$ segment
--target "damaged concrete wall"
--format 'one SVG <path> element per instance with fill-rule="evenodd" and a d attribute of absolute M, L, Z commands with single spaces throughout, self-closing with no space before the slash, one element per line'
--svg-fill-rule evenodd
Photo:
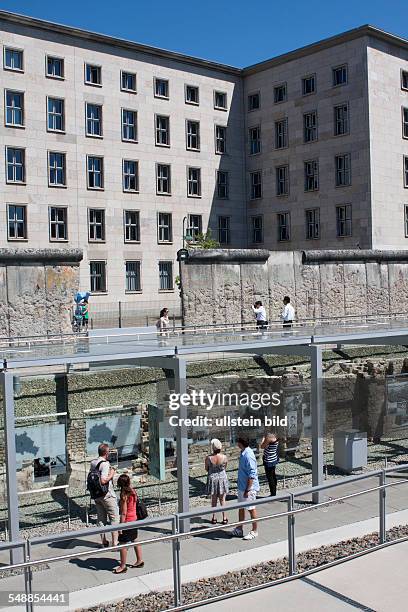
<path fill-rule="evenodd" d="M 259 298 L 265 306 L 270 321 L 278 319 L 282 308 L 283 295 L 291 295 L 298 319 L 403 312 L 408 310 L 408 251 L 385 251 L 365 250 L 272 252 L 259 249 L 204 250 L 191 250 L 188 259 L 180 265 L 183 288 L 183 311 L 186 324 L 208 324 L 248 322 L 253 320 L 251 305 Z"/>
<path fill-rule="evenodd" d="M 79 264 L 82 259 L 82 251 L 78 249 L 22 249 L 2 248 L 0 252 L 0 337 L 16 337 L 65 333 L 71 331 L 71 311 L 74 295 L 79 288 Z"/>

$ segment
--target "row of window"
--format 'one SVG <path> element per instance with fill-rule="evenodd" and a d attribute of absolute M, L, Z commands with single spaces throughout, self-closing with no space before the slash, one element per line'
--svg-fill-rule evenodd
<path fill-rule="evenodd" d="M 347 63 L 333 68 L 332 69 L 332 86 L 336 87 L 348 84 L 348 68 Z M 316 74 L 311 74 L 301 78 L 301 93 L 303 97 L 317 92 L 317 79 Z M 287 83 L 283 82 L 273 87 L 273 100 L 275 104 L 279 104 L 288 100 L 288 90 Z M 261 106 L 261 94 L 259 90 L 248 95 L 248 111 L 260 110 Z"/>
<path fill-rule="evenodd" d="M 129 293 L 142 292 L 142 262 L 139 260 L 129 260 L 124 262 L 125 291 Z M 90 289 L 92 293 L 107 293 L 107 264 L 105 260 L 89 261 L 90 281 Z M 173 270 L 173 261 L 158 261 L 158 291 L 170 291 L 174 290 Z"/>
<path fill-rule="evenodd" d="M 25 128 L 24 92 L 5 90 L 5 126 L 12 127 Z M 65 133 L 65 99 L 47 97 L 46 106 L 47 116 L 46 125 L 49 132 Z M 85 102 L 85 135 L 94 138 L 103 138 L 103 106 L 98 104 Z M 123 141 L 138 142 L 137 110 L 121 108 L 121 137 Z M 157 146 L 170 147 L 170 117 L 166 115 L 160 115 L 156 114 L 154 120 L 155 142 Z M 195 120 L 186 120 L 185 128 L 186 146 L 187 150 L 200 151 L 200 122 Z M 226 139 L 227 127 L 220 125 L 215 125 L 215 153 L 220 154 L 226 153 Z"/>
<path fill-rule="evenodd" d="M 348 153 L 335 156 L 334 163 L 335 187 L 345 187 L 351 185 L 351 155 Z M 311 192 L 319 190 L 319 159 L 304 161 L 304 192 Z M 285 196 L 289 195 L 290 188 L 289 173 L 289 164 L 275 167 L 275 190 L 276 196 Z M 262 170 L 250 172 L 250 199 L 255 200 L 263 197 L 262 184 Z M 405 188 L 408 188 L 408 156 L 403 156 L 403 183 Z"/>
<path fill-rule="evenodd" d="M 6 182 L 12 184 L 26 184 L 26 175 L 25 149 L 6 146 Z M 48 151 L 48 186 L 53 187 L 67 187 L 66 153 L 52 151 Z M 104 158 L 97 156 L 87 156 L 87 188 L 93 190 L 103 190 L 105 182 L 104 171 Z M 124 192 L 139 193 L 139 160 L 122 159 L 122 187 Z M 156 163 L 156 194 L 170 196 L 172 192 L 171 177 L 171 165 Z M 187 197 L 201 197 L 202 191 L 201 168 L 187 166 L 186 173 Z M 216 197 L 220 199 L 229 199 L 229 176 L 227 171 L 216 170 Z"/>
<path fill-rule="evenodd" d="M 350 129 L 349 112 L 349 106 L 347 102 L 334 106 L 334 123 L 333 132 L 334 136 L 340 136 L 348 134 Z M 318 140 L 318 122 L 317 111 L 310 111 L 303 114 L 303 143 L 310 143 Z M 274 125 L 274 145 L 276 149 L 288 148 L 289 144 L 288 118 L 283 118 L 276 121 Z M 249 128 L 249 155 L 255 155 L 261 153 L 262 149 L 261 132 L 261 126 L 257 125 Z M 408 109 L 405 109 L 407 114 L 403 113 L 403 128 L 408 134 L 408 127 L 405 128 L 406 119 L 408 119 Z"/>
<path fill-rule="evenodd" d="M 8 240 L 28 240 L 27 206 L 20 204 L 7 204 L 8 230 Z M 49 228 L 49 241 L 68 241 L 68 208 L 64 206 L 50 206 L 48 210 Z M 97 208 L 88 208 L 88 242 L 106 242 L 106 223 L 105 210 Z M 123 217 L 124 243 L 137 243 L 141 242 L 140 217 L 140 211 L 134 210 L 123 210 Z M 166 212 L 157 212 L 157 241 L 161 244 L 171 244 L 173 240 L 173 222 L 172 213 Z M 188 214 L 185 240 L 195 241 L 203 231 L 202 214 Z M 218 216 L 218 239 L 221 244 L 230 244 L 230 218 L 225 216 Z"/>
<path fill-rule="evenodd" d="M 332 86 L 337 87 L 348 84 L 348 68 L 347 63 L 333 68 L 332 69 Z M 304 96 L 316 93 L 317 89 L 317 83 L 316 74 L 312 74 L 306 76 L 301 79 L 301 93 Z M 275 86 L 273 90 L 273 102 L 277 104 L 288 101 L 288 92 L 287 83 L 283 82 Z M 261 94 L 259 90 L 248 95 L 248 111 L 253 111 L 261 109 Z M 401 89 L 408 91 L 408 71 L 401 70 Z"/>
<path fill-rule="evenodd" d="M 9 47 L 5 47 L 3 55 L 4 69 L 16 72 L 24 72 L 24 54 L 23 50 Z M 65 76 L 65 63 L 63 58 L 46 55 L 45 60 L 45 77 L 64 80 Z M 84 63 L 84 83 L 91 86 L 102 87 L 102 66 L 89 63 Z M 137 93 L 137 76 L 135 72 L 120 70 L 120 90 L 129 93 Z M 153 92 L 155 97 L 170 100 L 170 95 L 169 80 L 163 78 L 153 77 Z M 185 104 L 199 105 L 200 101 L 199 86 L 185 84 Z M 222 91 L 214 90 L 213 93 L 214 109 L 218 110 L 227 110 L 227 93 Z"/>

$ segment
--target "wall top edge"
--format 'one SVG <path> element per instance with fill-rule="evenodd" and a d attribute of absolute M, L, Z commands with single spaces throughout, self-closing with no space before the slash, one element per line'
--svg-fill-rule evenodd
<path fill-rule="evenodd" d="M 379 263 L 386 262 L 408 262 L 408 250 L 386 250 L 364 249 L 345 249 L 341 250 L 311 250 L 302 252 L 302 264 L 311 264 L 329 262 L 360 262 L 358 263 L 373 262 Z"/>
<path fill-rule="evenodd" d="M 59 264 L 79 264 L 83 258 L 83 253 L 82 249 L 69 248 L 59 249 L 46 248 L 42 249 L 28 248 L 0 248 L 0 264 L 17 265 L 30 263 Z"/>
<path fill-rule="evenodd" d="M 266 263 L 271 253 L 265 249 L 191 249 L 189 252 L 189 257 L 185 262 L 186 264 L 203 263 L 238 263 L 255 262 Z"/>

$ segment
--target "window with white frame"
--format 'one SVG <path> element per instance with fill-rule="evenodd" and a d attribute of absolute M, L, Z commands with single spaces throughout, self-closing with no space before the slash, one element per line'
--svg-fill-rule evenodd
<path fill-rule="evenodd" d="M 408 90 L 408 71 L 401 70 L 401 88 L 404 90 Z"/>
<path fill-rule="evenodd" d="M 302 79 L 302 95 L 307 95 L 315 93 L 316 89 L 316 75 L 312 74 L 314 75 L 309 75 L 303 78 Z"/>
<path fill-rule="evenodd" d="M 158 242 L 161 243 L 168 243 L 172 242 L 172 213 L 159 212 L 157 216 L 157 220 Z"/>
<path fill-rule="evenodd" d="M 128 159 L 124 159 L 122 168 L 123 174 L 123 192 L 138 192 L 139 188 L 139 182 L 138 161 Z"/>
<path fill-rule="evenodd" d="M 281 242 L 290 240 L 290 212 L 282 212 L 277 214 L 278 241 Z"/>
<path fill-rule="evenodd" d="M 218 216 L 218 241 L 221 245 L 225 245 L 230 244 L 231 239 L 230 232 L 230 216 Z"/>
<path fill-rule="evenodd" d="M 86 103 L 86 135 L 93 137 L 102 137 L 103 133 L 102 120 L 102 105 L 95 104 L 91 103 Z"/>
<path fill-rule="evenodd" d="M 263 219 L 262 215 L 251 216 L 251 229 L 252 235 L 251 237 L 252 243 L 263 243 Z"/>
<path fill-rule="evenodd" d="M 57 98 L 48 97 L 47 102 L 47 127 L 48 131 L 59 132 L 65 132 L 65 103 L 63 99 Z"/>
<path fill-rule="evenodd" d="M 336 187 L 342 187 L 351 185 L 351 155 L 348 153 L 344 154 L 335 156 L 335 183 Z"/>
<path fill-rule="evenodd" d="M 276 196 L 287 196 L 289 193 L 289 165 L 284 165 L 282 166 L 276 167 Z"/>
<path fill-rule="evenodd" d="M 132 72 L 125 71 L 121 71 L 121 90 L 126 92 L 135 93 L 136 93 L 136 73 Z"/>
<path fill-rule="evenodd" d="M 104 162 L 103 157 L 95 156 L 87 156 L 87 185 L 89 189 L 104 189 Z"/>
<path fill-rule="evenodd" d="M 407 138 L 408 140 L 408 108 L 403 106 L 402 111 L 402 132 L 403 138 Z"/>
<path fill-rule="evenodd" d="M 48 176 L 49 186 L 58 187 L 66 187 L 66 154 L 60 152 L 48 151 Z"/>
<path fill-rule="evenodd" d="M 214 91 L 214 108 L 220 110 L 227 110 L 227 96 L 226 92 Z"/>
<path fill-rule="evenodd" d="M 200 125 L 199 121 L 187 120 L 186 123 L 186 146 L 187 150 L 191 150 L 200 151 Z"/>
<path fill-rule="evenodd" d="M 227 171 L 216 170 L 216 177 L 217 199 L 229 199 L 229 176 Z"/>
<path fill-rule="evenodd" d="M 196 214 L 189 214 L 187 222 L 187 240 L 194 241 L 202 234 L 202 215 Z"/>
<path fill-rule="evenodd" d="M 98 86 L 102 86 L 102 70 L 101 66 L 85 63 L 85 83 L 89 85 Z"/>
<path fill-rule="evenodd" d="M 154 81 L 154 93 L 155 97 L 167 99 L 169 99 L 169 81 L 166 79 L 159 78 L 155 78 Z"/>
<path fill-rule="evenodd" d="M 171 195 L 171 169 L 170 165 L 166 164 L 156 164 L 156 193 L 162 195 Z"/>
<path fill-rule="evenodd" d="M 344 103 L 334 107 L 334 136 L 344 135 L 349 133 L 349 107 L 348 103 Z"/>
<path fill-rule="evenodd" d="M 315 239 L 320 239 L 320 208 L 315 208 L 313 209 L 309 209 L 305 211 L 306 219 L 306 239 L 310 240 Z"/>
<path fill-rule="evenodd" d="M 8 230 L 8 240 L 27 240 L 27 208 L 25 205 L 13 204 L 7 204 Z"/>
<path fill-rule="evenodd" d="M 250 173 L 250 199 L 253 200 L 262 198 L 262 171 L 254 171 Z"/>
<path fill-rule="evenodd" d="M 173 261 L 159 261 L 159 291 L 170 291 L 174 289 L 173 282 Z"/>
<path fill-rule="evenodd" d="M 261 130 L 260 126 L 250 127 L 249 130 L 250 155 L 255 155 L 261 153 Z"/>
<path fill-rule="evenodd" d="M 49 235 L 51 241 L 67 241 L 68 237 L 67 212 L 67 207 L 51 206 L 49 209 Z"/>
<path fill-rule="evenodd" d="M 141 262 L 137 260 L 133 260 L 131 261 L 125 261 L 125 272 L 126 292 L 141 292 Z"/>
<path fill-rule="evenodd" d="M 24 93 L 10 90 L 6 90 L 5 95 L 5 122 L 6 126 L 19 127 L 24 127 Z"/>
<path fill-rule="evenodd" d="M 187 167 L 187 195 L 190 197 L 201 197 L 201 169 L 196 167 Z"/>
<path fill-rule="evenodd" d="M 275 148 L 278 149 L 286 148 L 288 145 L 288 120 L 289 119 L 285 118 L 275 122 Z"/>
<path fill-rule="evenodd" d="M 404 187 L 407 188 L 408 188 L 408 156 L 403 156 L 403 165 L 404 183 Z"/>
<path fill-rule="evenodd" d="M 185 102 L 188 104 L 198 105 L 199 103 L 199 88 L 198 86 L 186 85 L 185 88 Z"/>
<path fill-rule="evenodd" d="M 226 141 L 226 136 L 227 128 L 224 126 L 216 125 L 215 128 L 215 151 L 217 154 L 221 154 L 226 153 L 227 148 Z"/>
<path fill-rule="evenodd" d="M 168 116 L 156 115 L 155 120 L 155 144 L 158 146 L 170 146 L 170 120 Z"/>
<path fill-rule="evenodd" d="M 105 209 L 88 209 L 88 232 L 89 230 L 88 238 L 90 242 L 105 242 Z"/>
<path fill-rule="evenodd" d="M 46 56 L 46 76 L 50 78 L 60 79 L 64 79 L 64 59 L 62 58 L 51 56 Z"/>
<path fill-rule="evenodd" d="M 25 184 L 25 149 L 6 146 L 6 177 L 7 183 L 16 183 Z"/>
<path fill-rule="evenodd" d="M 24 59 L 23 50 L 9 47 L 4 47 L 4 68 L 7 70 L 15 71 L 19 72 L 23 72 L 24 68 Z"/>
<path fill-rule="evenodd" d="M 336 207 L 336 221 L 337 237 L 346 237 L 352 235 L 352 209 L 351 204 L 344 204 Z"/>
<path fill-rule="evenodd" d="M 248 95 L 248 110 L 250 111 L 259 110 L 260 108 L 260 94 L 259 92 L 255 92 Z"/>
<path fill-rule="evenodd" d="M 122 140 L 136 142 L 137 140 L 137 112 L 133 110 L 127 109 L 122 109 Z"/>
<path fill-rule="evenodd" d="M 347 84 L 348 80 L 348 68 L 347 64 L 343 64 L 343 65 L 335 67 L 332 70 L 332 83 L 334 87 Z"/>
<path fill-rule="evenodd" d="M 405 233 L 405 237 L 408 238 L 408 206 L 407 203 L 404 207 L 404 221 Z"/>
<path fill-rule="evenodd" d="M 304 142 L 307 143 L 317 141 L 318 137 L 317 118 L 317 111 L 311 111 L 303 115 L 304 123 Z"/>
<path fill-rule="evenodd" d="M 107 291 L 106 272 L 106 261 L 90 261 L 90 285 L 91 293 L 104 293 Z"/>
<path fill-rule="evenodd" d="M 140 215 L 139 211 L 133 210 L 124 210 L 124 236 L 125 242 L 140 242 Z"/>
<path fill-rule="evenodd" d="M 285 82 L 274 87 L 274 103 L 276 104 L 284 102 L 287 100 L 287 85 Z"/>
<path fill-rule="evenodd" d="M 318 160 L 311 160 L 304 162 L 304 191 L 306 192 L 317 191 L 319 188 L 319 164 Z"/>

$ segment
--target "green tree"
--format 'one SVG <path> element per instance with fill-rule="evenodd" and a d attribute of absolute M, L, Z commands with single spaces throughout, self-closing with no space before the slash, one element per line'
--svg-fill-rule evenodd
<path fill-rule="evenodd" d="M 194 240 L 188 240 L 186 245 L 190 248 L 196 248 L 211 249 L 218 248 L 220 245 L 216 240 L 212 238 L 212 234 L 211 229 L 208 229 L 205 234 L 201 233 L 196 236 Z"/>

